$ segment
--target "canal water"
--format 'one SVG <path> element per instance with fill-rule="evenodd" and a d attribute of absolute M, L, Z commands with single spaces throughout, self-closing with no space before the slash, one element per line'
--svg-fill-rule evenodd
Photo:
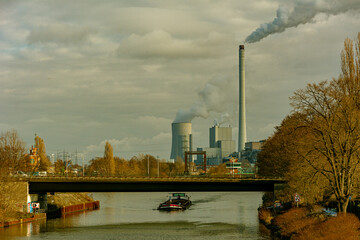
<path fill-rule="evenodd" d="M 55 240 L 122 239 L 164 239 L 168 240 L 187 239 L 206 239 L 210 240 L 239 239 L 271 239 L 267 230 L 258 222 L 257 209 L 261 203 L 262 192 L 189 192 L 193 204 L 188 210 L 179 212 L 163 212 L 156 210 L 159 203 L 167 199 L 167 193 L 138 193 L 92 193 L 93 198 L 100 201 L 100 210 L 69 214 L 65 218 L 39 221 L 0 229 L 0 239 L 9 240 L 32 239 L 40 240 L 48 239 Z"/>

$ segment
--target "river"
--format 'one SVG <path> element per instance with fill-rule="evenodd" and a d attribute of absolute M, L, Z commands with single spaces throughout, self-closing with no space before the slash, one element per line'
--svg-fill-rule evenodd
<path fill-rule="evenodd" d="M 163 212 L 156 210 L 159 203 L 167 199 L 167 193 L 158 192 L 154 193 L 134 192 L 136 193 L 92 193 L 93 198 L 100 201 L 100 210 L 76 213 L 60 219 L 44 220 L 0 229 L 0 239 L 8 240 L 17 240 L 24 239 L 39 240 L 49 239 L 53 240 L 124 239 L 164 239 L 168 240 L 187 239 L 205 239 L 209 240 L 240 239 L 271 239 L 268 232 L 258 223 L 257 209 L 261 202 L 262 193 L 256 192 L 193 192 L 187 193 L 191 198 L 193 204 L 188 210 L 179 212 Z"/>

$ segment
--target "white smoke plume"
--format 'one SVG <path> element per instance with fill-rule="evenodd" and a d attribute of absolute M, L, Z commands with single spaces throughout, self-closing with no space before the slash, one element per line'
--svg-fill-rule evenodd
<path fill-rule="evenodd" d="M 230 125 L 232 125 L 233 120 L 232 117 L 234 117 L 227 112 L 223 113 L 219 116 L 221 117 L 215 118 L 215 122 L 219 125 L 225 124 L 226 123 Z"/>
<path fill-rule="evenodd" d="M 237 95 L 231 91 L 235 89 L 235 85 L 236 81 L 234 81 L 230 78 L 219 77 L 207 83 L 202 90 L 198 92 L 199 99 L 193 103 L 189 109 L 182 109 L 178 110 L 175 118 L 174 123 L 185 122 L 190 122 L 196 117 L 207 118 L 211 112 L 223 113 L 229 110 L 232 104 L 230 103 L 236 103 L 236 99 Z"/>
<path fill-rule="evenodd" d="M 272 34 L 276 33 L 280 33 L 286 30 L 287 28 L 296 27 L 301 24 L 305 24 L 314 21 L 315 16 L 320 13 L 331 15 L 335 15 L 346 12 L 350 10 L 360 10 L 360 0 L 296 0 L 292 11 L 283 6 L 281 6 L 277 9 L 276 16 L 272 22 L 261 24 L 259 28 L 258 28 L 248 36 L 245 40 L 246 43 L 252 43 L 257 42 L 266 37 Z"/>

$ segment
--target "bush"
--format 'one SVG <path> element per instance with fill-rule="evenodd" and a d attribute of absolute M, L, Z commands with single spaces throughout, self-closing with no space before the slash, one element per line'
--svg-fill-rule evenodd
<path fill-rule="evenodd" d="M 301 219 L 306 217 L 308 213 L 308 210 L 305 208 L 293 208 L 288 211 L 280 215 L 275 218 L 273 224 L 281 228 L 289 224 L 290 222 Z"/>
<path fill-rule="evenodd" d="M 295 233 L 297 233 L 307 226 L 317 224 L 320 220 L 318 217 L 314 215 L 308 216 L 309 212 L 308 209 L 304 208 L 293 208 L 283 214 L 278 216 L 274 219 L 273 224 L 277 227 L 279 232 L 282 236 L 286 236 L 288 237 Z"/>
<path fill-rule="evenodd" d="M 272 214 L 271 214 L 270 210 L 262 208 L 258 210 L 259 220 L 265 224 L 268 225 L 270 225 L 273 218 Z"/>
<path fill-rule="evenodd" d="M 292 239 L 297 240 L 307 240 L 311 239 L 322 240 L 358 240 L 360 237 L 360 232 L 359 230 L 360 226 L 360 222 L 358 218 L 353 214 L 347 213 L 349 214 L 341 214 L 336 217 L 331 218 L 326 221 L 322 222 L 318 224 L 312 225 L 306 228 L 302 231 L 296 234 Z"/>

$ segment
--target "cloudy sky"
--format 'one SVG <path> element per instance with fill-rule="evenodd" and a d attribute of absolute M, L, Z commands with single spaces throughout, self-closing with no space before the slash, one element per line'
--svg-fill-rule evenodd
<path fill-rule="evenodd" d="M 233 138 L 237 141 L 238 87 L 238 44 L 245 44 L 247 128 L 248 141 L 255 141 L 267 138 L 281 121 L 291 110 L 288 99 L 296 89 L 303 88 L 306 83 L 330 79 L 340 74 L 340 55 L 345 37 L 355 38 L 360 26 L 360 4 L 358 0 L 291 0 L 266 0 L 250 1 L 242 0 L 212 1 L 208 0 L 186 1 L 141 0 L 137 1 L 68 1 L 64 0 L 44 1 L 12 1 L 0 0 L 0 132 L 16 129 L 29 148 L 33 144 L 35 132 L 44 139 L 48 154 L 65 150 L 69 152 L 84 152 L 88 158 L 103 155 L 105 140 L 110 141 L 117 156 L 128 158 L 141 153 L 149 153 L 168 160 L 170 154 L 171 138 L 171 124 L 178 113 L 187 113 L 197 108 L 202 108 L 192 119 L 195 146 L 208 146 L 208 130 L 216 120 L 224 125 L 233 125 Z"/>

